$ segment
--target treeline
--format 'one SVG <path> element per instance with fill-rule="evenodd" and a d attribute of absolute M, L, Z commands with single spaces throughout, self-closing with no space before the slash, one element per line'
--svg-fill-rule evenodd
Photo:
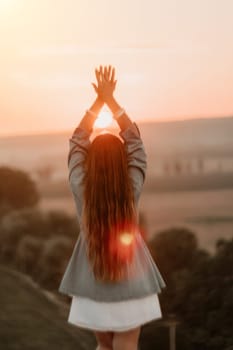
<path fill-rule="evenodd" d="M 196 237 L 194 233 L 184 228 L 170 228 L 172 229 L 157 233 L 150 245 L 151 252 L 157 264 L 167 283 L 167 287 L 160 296 L 161 304 L 164 318 L 169 321 L 169 315 L 175 315 L 175 319 L 178 323 L 177 328 L 177 349 L 182 350 L 233 350 L 233 324 L 232 320 L 233 310 L 233 239 L 229 240 L 220 239 L 216 243 L 215 253 L 211 255 L 207 252 L 199 248 Z M 147 336 L 143 337 L 144 343 L 143 349 L 155 349 L 157 348 L 168 349 L 168 342 L 164 334 L 155 322 L 147 326 L 145 330 Z M 168 337 L 168 329 L 166 334 Z"/>
<path fill-rule="evenodd" d="M 36 185 L 32 180 L 28 174 L 18 169 L 4 167 L 0 167 L 0 263 L 7 265 L 29 275 L 43 288 L 56 292 L 78 236 L 79 232 L 78 222 L 76 217 L 72 217 L 63 212 L 56 211 L 43 212 L 37 208 L 40 198 Z"/>
<path fill-rule="evenodd" d="M 75 219 L 70 217 L 62 212 L 53 212 L 43 213 L 36 209 L 23 209 L 6 214 L 2 219 L 0 225 L 0 262 L 29 275 L 42 287 L 51 291 L 57 292 L 58 284 L 61 279 L 79 233 L 79 229 Z"/>
<path fill-rule="evenodd" d="M 159 296 L 164 320 L 168 320 L 171 314 L 175 316 L 178 323 L 176 336 L 177 350 L 233 350 L 233 330 L 232 326 L 233 302 L 233 239 L 228 241 L 222 240 L 217 240 L 215 253 L 211 255 L 199 247 L 195 233 L 184 227 L 177 227 L 161 232 L 157 232 L 148 244 L 150 251 L 164 278 L 167 286 Z M 0 173 L 0 263 L 10 266 L 29 275 L 41 286 L 59 295 L 57 290 L 79 234 L 79 229 L 76 217 L 72 217 L 62 212 L 52 211 L 44 213 L 37 208 L 39 197 L 36 185 L 27 174 L 19 170 L 2 167 Z M 162 322 L 163 320 L 158 320 L 144 326 L 140 342 L 142 350 L 160 349 L 168 349 L 168 330 Z"/>

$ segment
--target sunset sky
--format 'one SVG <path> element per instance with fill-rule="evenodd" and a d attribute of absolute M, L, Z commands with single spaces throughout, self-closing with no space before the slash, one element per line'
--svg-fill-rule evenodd
<path fill-rule="evenodd" d="M 233 0 L 227 0 L 97 0 L 0 0 L 0 118 L 1 124 L 0 135 L 29 134 L 73 129 L 96 96 L 90 82 L 95 81 L 94 68 L 102 64 L 113 64 L 116 68 L 116 77 L 118 81 L 115 96 L 133 119 L 140 121 L 156 121 L 206 117 L 233 116 Z"/>

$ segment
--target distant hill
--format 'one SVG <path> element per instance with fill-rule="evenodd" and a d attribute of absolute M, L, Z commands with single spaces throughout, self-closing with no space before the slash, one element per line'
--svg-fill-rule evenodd
<path fill-rule="evenodd" d="M 0 265 L 0 278 L 1 282 L 0 295 L 1 304 L 0 319 L 0 349 L 5 350 L 43 350 L 47 349 L 52 350 L 94 350 L 96 342 L 92 333 L 67 323 L 67 318 L 68 308 L 60 306 L 48 299 L 36 285 L 26 276 L 16 271 Z"/>
<path fill-rule="evenodd" d="M 222 118 L 215 118 L 197 119 L 167 122 L 140 123 L 139 125 L 149 159 L 151 164 L 156 159 L 167 157 L 195 157 L 199 155 L 206 157 L 218 156 L 219 157 L 233 157 L 233 117 L 224 117 Z M 69 138 L 73 130 L 60 133 L 51 134 L 3 137 L 0 138 L 0 164 L 9 164 L 32 171 L 40 166 L 51 164 L 57 169 L 66 174 L 68 143 Z"/>
<path fill-rule="evenodd" d="M 195 152 L 201 151 L 207 154 L 229 154 L 233 155 L 233 117 L 225 117 L 221 118 L 208 118 L 166 122 L 160 122 L 140 124 L 141 133 L 145 141 L 145 145 L 150 153 L 150 151 L 167 154 L 189 154 Z"/>

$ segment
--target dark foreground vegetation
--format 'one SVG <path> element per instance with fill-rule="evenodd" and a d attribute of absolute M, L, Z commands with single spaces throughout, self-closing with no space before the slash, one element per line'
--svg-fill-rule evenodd
<path fill-rule="evenodd" d="M 0 278 L 1 282 L 0 295 L 1 304 L 0 321 L 0 349 L 8 350 L 12 349 L 42 349 L 95 349 L 95 341 L 92 334 L 68 324 L 67 321 L 70 299 L 58 293 L 57 289 L 78 236 L 79 230 L 76 217 L 71 217 L 64 213 L 52 211 L 45 213 L 40 211 L 36 205 L 39 200 L 35 187 L 35 195 L 32 203 L 25 198 L 22 202 L 14 200 L 14 196 L 10 195 L 11 189 L 3 191 L 0 178 Z M 169 336 L 168 323 L 172 314 L 177 323 L 176 334 L 177 350 L 233 350 L 233 329 L 232 325 L 233 305 L 233 240 L 218 240 L 214 254 L 210 255 L 207 251 L 200 249 L 195 233 L 184 227 L 175 227 L 163 232 L 157 232 L 152 241 L 148 242 L 150 251 L 166 282 L 167 288 L 159 296 L 164 319 L 149 323 L 143 327 L 140 342 L 142 350 L 161 349 L 165 350 L 169 349 Z M 30 180 L 30 197 L 34 183 Z M 26 192 L 17 195 L 26 196 Z M 23 180 L 28 177 L 24 173 Z M 9 175 L 17 176 L 16 172 Z"/>

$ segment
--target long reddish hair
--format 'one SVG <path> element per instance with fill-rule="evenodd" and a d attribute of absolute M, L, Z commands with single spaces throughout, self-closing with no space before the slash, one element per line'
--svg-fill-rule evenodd
<path fill-rule="evenodd" d="M 127 265 L 133 257 L 133 244 L 136 225 L 136 214 L 132 184 L 129 175 L 127 163 L 127 154 L 123 142 L 117 137 L 111 134 L 104 134 L 96 137 L 93 141 L 89 149 L 86 162 L 86 174 L 84 180 L 84 200 L 83 219 L 85 230 L 87 245 L 87 254 L 96 278 L 103 281 L 118 281 L 124 278 L 127 269 Z"/>

